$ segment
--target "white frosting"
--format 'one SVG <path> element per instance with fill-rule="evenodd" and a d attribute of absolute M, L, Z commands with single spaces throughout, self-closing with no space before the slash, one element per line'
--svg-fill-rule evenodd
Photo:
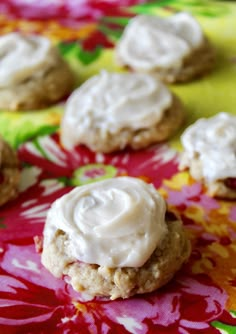
<path fill-rule="evenodd" d="M 48 39 L 43 37 L 34 35 L 29 36 L 23 35 L 19 33 L 11 33 L 0 37 L 0 87 L 6 87 L 14 85 L 28 78 L 32 75 L 37 75 L 37 71 L 43 68 L 50 66 L 53 62 L 55 55 L 56 50 Z"/>
<path fill-rule="evenodd" d="M 183 156 L 183 162 L 182 167 L 188 167 L 194 157 L 197 157 L 200 161 L 205 179 L 210 182 L 231 177 L 236 177 L 236 116 L 225 113 L 222 112 L 211 118 L 205 119 L 206 118 L 200 119 L 186 130 L 181 137 L 182 142 L 185 152 Z"/>
<path fill-rule="evenodd" d="M 165 217 L 166 205 L 164 200 L 158 193 L 153 185 L 147 184 L 143 181 L 135 178 L 127 177 L 119 177 L 98 182 L 78 187 L 54 202 L 48 214 L 44 231 L 44 247 L 47 247 L 52 241 L 58 228 L 68 234 L 68 242 L 65 246 L 69 255 L 78 260 L 87 263 L 110 267 L 140 267 L 147 261 L 159 243 L 160 243 L 167 232 Z"/>
<path fill-rule="evenodd" d="M 61 129 L 61 141 L 66 148 L 70 149 L 77 145 L 82 143 L 86 144 L 86 139 L 89 130 L 95 131 L 98 129 L 105 139 L 108 132 L 114 135 L 124 128 L 129 128 L 134 130 L 152 126 L 160 120 L 164 112 L 172 104 L 172 96 L 170 92 L 162 83 L 151 76 L 146 74 L 126 73 L 109 73 L 103 70 L 100 74 L 93 77 L 88 80 L 73 93 L 67 102 L 64 116 L 62 120 Z"/>
<path fill-rule="evenodd" d="M 184 58 L 194 49 L 200 46 L 204 38 L 201 27 L 195 19 L 189 14 L 185 12 L 181 12 L 166 18 L 147 15 L 140 15 L 131 20 L 125 29 L 121 38 L 116 48 L 117 60 L 138 70 L 152 70 L 156 68 L 177 68 L 181 67 Z"/>

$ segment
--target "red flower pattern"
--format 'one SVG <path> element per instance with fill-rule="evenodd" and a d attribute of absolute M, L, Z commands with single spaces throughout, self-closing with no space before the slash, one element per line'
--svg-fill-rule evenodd
<path fill-rule="evenodd" d="M 34 245 L 27 243 L 22 250 L 22 245 L 9 245 L 2 252 L 1 257 L 0 282 L 1 286 L 0 299 L 1 310 L 0 327 L 1 332 L 12 333 L 49 333 L 76 333 L 129 333 L 166 333 L 170 334 L 179 333 L 218 333 L 215 329 L 210 326 L 210 322 L 222 316 L 226 300 L 226 294 L 207 277 L 203 275 L 190 276 L 181 274 L 177 275 L 176 279 L 160 290 L 154 293 L 136 297 L 122 301 L 109 301 L 105 299 L 90 300 L 86 301 L 61 280 L 53 277 L 41 266 L 39 255 L 34 252 Z"/>
<path fill-rule="evenodd" d="M 28 184 L 12 205 L 4 208 L 1 212 L 6 229 L 2 229 L 1 241 L 0 290 L 0 332 L 12 334 L 19 333 L 67 333 L 148 333 L 189 334 L 206 333 L 213 334 L 218 332 L 210 323 L 216 319 L 232 324 L 234 319 L 224 311 L 227 298 L 226 292 L 219 287 L 205 274 L 195 275 L 191 273 L 190 264 L 185 266 L 168 285 L 153 293 L 134 297 L 127 300 L 110 301 L 106 299 L 90 299 L 73 291 L 63 280 L 54 278 L 40 263 L 40 255 L 35 250 L 33 239 L 35 235 L 41 235 L 47 210 L 53 201 L 71 189 L 63 184 L 63 177 L 71 179 L 75 167 L 98 163 L 111 164 L 117 168 L 117 173 L 146 178 L 150 182 L 160 186 L 163 177 L 169 177 L 176 172 L 176 154 L 163 146 L 156 146 L 144 152 L 136 152 L 128 151 L 118 154 L 104 155 L 96 154 L 79 145 L 72 153 L 62 149 L 56 136 L 41 138 L 39 152 L 32 143 L 25 143 L 18 152 L 22 162 L 33 165 L 37 172 L 34 181 Z M 28 181 L 27 173 L 31 167 L 24 167 L 25 177 Z M 92 172 L 85 175 L 92 178 L 98 175 Z"/>
<path fill-rule="evenodd" d="M 55 1 L 43 0 L 39 1 L 15 0 L 2 0 L 0 6 L 0 12 L 6 14 L 10 17 L 19 18 L 25 18 L 29 20 L 46 20 L 55 19 L 66 22 L 68 20 L 78 20 L 87 22 L 92 21 L 97 21 L 104 16 L 131 16 L 127 8 L 127 7 L 144 2 L 146 0 L 117 0 L 113 1 L 109 0 L 63 0 Z"/>

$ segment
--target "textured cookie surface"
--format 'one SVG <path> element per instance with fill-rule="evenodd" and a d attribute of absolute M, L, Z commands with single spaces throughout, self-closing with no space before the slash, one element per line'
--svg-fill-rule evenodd
<path fill-rule="evenodd" d="M 195 123 L 185 130 L 181 138 L 184 149 L 180 161 L 180 170 L 188 169 L 191 175 L 194 179 L 202 181 L 206 185 L 209 196 L 232 199 L 236 199 L 236 116 L 225 113 L 219 113 L 213 117 L 206 119 L 200 119 Z"/>
<path fill-rule="evenodd" d="M 56 276 L 60 277 L 64 275 L 68 276 L 71 283 L 74 289 L 79 292 L 86 292 L 93 296 L 107 296 L 112 299 L 121 298 L 127 298 L 136 294 L 141 294 L 151 292 L 161 287 L 171 280 L 174 275 L 188 258 L 190 253 L 190 244 L 183 230 L 182 225 L 178 220 L 167 224 L 168 228 L 168 234 L 163 241 L 160 247 L 156 248 L 151 257 L 142 267 L 138 268 L 124 267 L 126 268 L 111 268 L 94 264 L 88 264 L 77 261 L 67 256 L 65 250 L 65 246 L 68 242 L 68 238 L 66 234 L 61 231 L 58 231 L 54 242 L 44 251 L 43 260 L 44 265 Z"/>
<path fill-rule="evenodd" d="M 18 187 L 20 175 L 19 168 L 19 163 L 17 157 L 15 153 L 9 145 L 0 137 L 0 177 L 1 181 L 0 194 L 0 205 L 4 204 L 10 200 L 16 197 L 18 192 Z"/>

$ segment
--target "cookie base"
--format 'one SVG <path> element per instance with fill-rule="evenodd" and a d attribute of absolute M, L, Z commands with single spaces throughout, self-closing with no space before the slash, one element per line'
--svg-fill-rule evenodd
<path fill-rule="evenodd" d="M 142 69 L 132 67 L 132 64 L 127 64 L 117 56 L 116 62 L 122 66 L 123 66 L 130 70 L 137 72 L 147 72 L 155 76 L 160 80 L 166 83 L 181 83 L 188 82 L 194 79 L 205 75 L 212 70 L 215 64 L 215 50 L 209 42 L 207 38 L 205 37 L 203 42 L 197 49 L 193 49 L 191 53 L 183 59 L 182 66 L 178 67 L 173 66 L 168 68 L 155 67 L 148 71 L 140 70 Z"/>
<path fill-rule="evenodd" d="M 17 157 L 15 153 L 9 145 L 1 138 L 0 137 L 0 141 L 1 163 L 0 168 L 1 176 L 2 180 L 0 190 L 0 206 L 13 199 L 17 196 L 18 192 L 18 186 L 20 177 L 19 164 Z"/>
<path fill-rule="evenodd" d="M 194 79 L 205 75 L 212 70 L 215 64 L 215 51 L 209 42 L 205 37 L 204 41 L 200 47 L 194 50 L 185 58 L 181 67 L 177 69 L 178 68 L 171 68 L 166 70 L 164 69 L 156 69 L 155 73 L 159 79 L 167 83 L 182 83 L 190 81 Z"/>
<path fill-rule="evenodd" d="M 55 65 L 49 68 L 44 71 L 38 72 L 33 76 L 22 82 L 17 85 L 0 89 L 0 109 L 4 109 L 8 111 L 27 110 L 41 109 L 48 106 L 62 98 L 71 92 L 74 84 L 74 80 L 72 72 L 66 62 L 58 56 L 55 60 Z"/>
<path fill-rule="evenodd" d="M 221 199 L 229 199 L 231 200 L 236 199 L 236 190 L 233 189 L 226 186 L 224 180 L 218 180 L 211 182 L 207 182 L 205 181 L 203 176 L 201 163 L 197 155 L 196 157 L 191 159 L 190 163 L 191 164 L 187 163 L 188 159 L 186 159 L 184 152 L 180 160 L 180 164 L 179 169 L 182 170 L 188 170 L 190 175 L 192 176 L 192 178 L 203 183 L 207 189 L 207 193 L 209 196 Z"/>
<path fill-rule="evenodd" d="M 110 268 L 93 264 L 82 263 L 66 255 L 66 245 L 69 240 L 64 232 L 58 230 L 53 242 L 50 246 L 43 250 L 42 255 L 42 263 L 51 273 L 57 277 L 66 277 L 70 282 L 73 288 L 79 292 L 85 292 L 92 296 L 103 296 L 110 297 L 110 299 L 127 298 L 137 294 L 144 294 L 156 290 L 168 282 L 180 268 L 190 255 L 190 244 L 183 229 L 180 221 L 176 220 L 171 222 L 167 222 L 168 230 L 168 234 L 162 242 L 161 246 L 154 251 L 150 258 L 142 267 L 136 268 L 127 267 L 121 268 Z"/>
<path fill-rule="evenodd" d="M 121 150 L 127 147 L 137 150 L 145 148 L 153 144 L 159 143 L 170 138 L 181 125 L 184 119 L 184 109 L 182 104 L 178 97 L 173 94 L 172 105 L 165 111 L 161 120 L 149 128 L 143 128 L 136 130 L 130 128 L 126 128 L 122 129 L 116 134 L 108 132 L 104 136 L 99 129 L 94 129 L 88 130 L 86 142 L 80 143 L 85 145 L 93 151 L 98 152 L 105 153 L 109 153 Z"/>

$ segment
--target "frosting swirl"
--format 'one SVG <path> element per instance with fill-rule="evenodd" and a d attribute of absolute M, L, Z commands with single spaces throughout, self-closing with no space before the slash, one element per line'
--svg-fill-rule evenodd
<path fill-rule="evenodd" d="M 172 96 L 169 90 L 159 81 L 147 74 L 129 73 L 109 73 L 103 70 L 100 74 L 93 77 L 88 80 L 73 93 L 67 102 L 65 111 L 61 126 L 61 140 L 64 146 L 69 149 L 77 145 L 82 143 L 86 144 L 86 139 L 90 130 L 100 132 L 105 138 L 107 133 L 117 134 L 121 129 L 126 128 L 135 130 L 141 128 L 149 127 L 156 123 L 161 119 L 164 112 L 171 104 L 172 100 Z"/>
<path fill-rule="evenodd" d="M 28 78 L 32 75 L 37 75 L 36 71 L 47 68 L 53 64 L 53 60 L 55 57 L 56 51 L 49 40 L 47 38 L 40 36 L 28 36 L 15 32 L 0 37 L 0 57 L 1 61 L 0 66 L 0 86 L 2 88 L 15 85 L 24 80 Z"/>
<path fill-rule="evenodd" d="M 157 16 L 143 15 L 137 16 L 129 22 L 125 29 L 121 38 L 116 48 L 117 61 L 128 65 L 138 70 L 144 70 L 148 71 L 157 68 L 180 68 L 185 57 L 195 48 L 199 47 L 203 41 L 204 37 L 200 26 L 196 20 L 189 14 L 185 12 L 181 12 L 166 18 L 156 17 Z"/>
<path fill-rule="evenodd" d="M 164 199 L 159 195 L 154 186 L 147 184 L 141 180 L 129 177 L 119 177 L 98 182 L 78 187 L 54 202 L 48 214 L 44 231 L 44 247 L 47 247 L 52 241 L 56 231 L 59 229 L 67 233 L 68 239 L 66 247 L 68 254 L 80 261 L 110 267 L 140 267 L 145 263 L 160 242 L 161 242 L 167 231 L 165 220 L 166 205 Z"/>
<path fill-rule="evenodd" d="M 185 152 L 184 151 L 181 167 L 188 167 L 190 164 L 192 159 L 197 157 L 200 160 L 204 178 L 210 182 L 231 177 L 236 177 L 236 116 L 235 116 L 222 112 L 211 118 L 207 119 L 200 119 L 194 124 L 187 129 L 185 131 L 181 137 L 181 139 Z"/>

